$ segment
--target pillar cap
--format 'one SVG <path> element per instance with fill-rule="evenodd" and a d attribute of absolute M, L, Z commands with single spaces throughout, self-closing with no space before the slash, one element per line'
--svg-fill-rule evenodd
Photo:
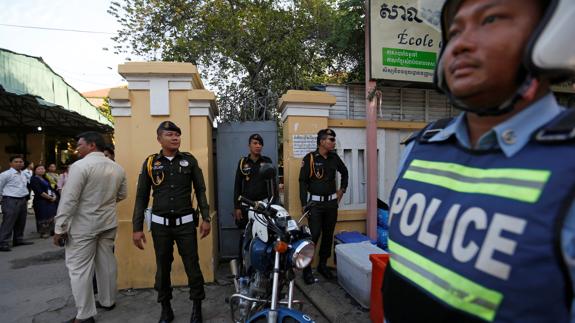
<path fill-rule="evenodd" d="M 336 102 L 336 97 L 326 92 L 316 91 L 292 90 L 288 90 L 286 94 L 281 97 L 278 104 L 278 111 L 281 112 L 285 109 L 286 105 L 290 103 L 298 103 L 317 104 L 321 105 L 322 104 L 330 106 L 334 105 Z"/>
<path fill-rule="evenodd" d="M 214 92 L 203 89 L 196 89 L 188 91 L 188 99 L 190 102 L 197 101 L 209 101 L 210 107 L 212 114 L 216 116 L 218 115 L 218 111 L 216 102 L 216 98 Z"/>
<path fill-rule="evenodd" d="M 132 76 L 152 76 L 150 75 L 158 76 L 162 75 L 163 76 L 169 75 L 170 76 L 191 76 L 194 89 L 204 89 L 204 86 L 202 82 L 198 71 L 195 65 L 190 63 L 174 62 L 155 62 L 127 62 L 118 66 L 118 73 L 125 78 Z"/>
<path fill-rule="evenodd" d="M 129 91 L 127 88 L 123 87 L 118 87 L 120 88 L 111 88 L 108 95 L 110 99 L 119 100 L 129 100 Z"/>

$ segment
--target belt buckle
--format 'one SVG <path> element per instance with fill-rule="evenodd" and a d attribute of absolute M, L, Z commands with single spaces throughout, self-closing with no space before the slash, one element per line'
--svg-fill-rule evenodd
<path fill-rule="evenodd" d="M 169 227 L 174 227 L 178 226 L 176 224 L 176 219 L 174 218 L 167 218 L 167 222 Z"/>

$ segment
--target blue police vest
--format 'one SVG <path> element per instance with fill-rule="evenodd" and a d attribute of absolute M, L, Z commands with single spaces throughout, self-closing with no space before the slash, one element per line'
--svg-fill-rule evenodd
<path fill-rule="evenodd" d="M 547 145 L 532 141 L 512 158 L 507 158 L 499 150 L 482 153 L 472 152 L 451 142 L 427 143 L 416 142 L 392 191 L 390 205 L 389 249 L 392 254 L 391 270 L 401 278 L 444 306 L 486 321 L 499 322 L 569 322 L 568 298 L 570 283 L 566 275 L 559 245 L 562 218 L 573 200 L 575 177 L 575 144 Z M 417 303 L 409 306 L 417 309 Z M 393 298 L 393 289 L 388 296 Z"/>

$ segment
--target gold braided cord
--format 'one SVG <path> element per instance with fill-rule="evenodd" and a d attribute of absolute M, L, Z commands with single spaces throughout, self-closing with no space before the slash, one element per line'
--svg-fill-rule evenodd
<path fill-rule="evenodd" d="M 157 181 L 153 176 L 152 171 L 153 155 L 149 157 L 148 156 L 147 164 L 147 168 L 148 174 L 151 179 L 153 184 L 157 186 L 161 184 L 163 182 L 165 174 L 164 174 L 162 170 L 161 174 L 161 178 L 159 175 Z"/>
<path fill-rule="evenodd" d="M 247 159 L 243 157 L 242 157 L 240 161 L 240 171 L 244 176 L 248 176 L 251 174 L 248 172 L 244 172 L 243 168 L 244 162 Z"/>
<path fill-rule="evenodd" d="M 313 155 L 313 154 L 314 153 L 310 154 L 310 179 L 314 174 L 317 179 L 322 179 L 324 175 L 324 168 L 320 169 L 320 172 L 316 171 Z"/>

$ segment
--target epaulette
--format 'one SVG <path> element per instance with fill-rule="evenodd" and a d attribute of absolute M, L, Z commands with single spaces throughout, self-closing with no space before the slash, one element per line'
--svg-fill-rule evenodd
<path fill-rule="evenodd" d="M 575 141 L 575 109 L 571 108 L 564 111 L 556 118 L 551 122 L 538 131 L 535 135 L 535 141 L 546 144 L 555 144 L 567 142 L 571 141 Z"/>
<path fill-rule="evenodd" d="M 421 130 L 417 131 L 412 132 L 409 136 L 408 136 L 400 141 L 400 144 L 403 145 L 407 145 L 418 137 L 421 132 Z"/>
<path fill-rule="evenodd" d="M 428 126 L 420 131 L 417 137 L 419 142 L 421 143 L 425 143 L 429 142 L 430 139 L 438 133 L 442 131 L 448 124 L 450 124 L 453 119 L 454 118 L 443 118 L 445 119 L 440 119 L 434 122 L 429 124 Z"/>
<path fill-rule="evenodd" d="M 157 158 L 158 154 L 159 153 L 153 153 L 146 157 L 146 163 L 149 165 L 150 164 Z"/>

